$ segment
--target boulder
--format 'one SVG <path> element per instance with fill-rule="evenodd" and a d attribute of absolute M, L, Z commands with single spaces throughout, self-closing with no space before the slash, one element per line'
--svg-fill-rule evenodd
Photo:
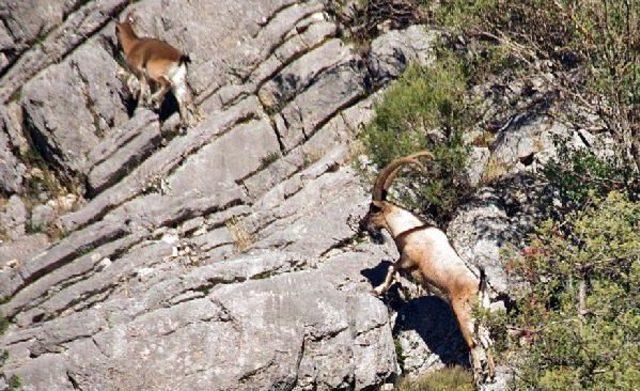
<path fill-rule="evenodd" d="M 371 43 L 370 52 L 368 58 L 368 66 L 376 84 L 381 85 L 389 81 L 398 77 L 405 69 L 411 63 L 423 65 L 430 65 L 435 59 L 435 54 L 434 49 L 439 36 L 435 31 L 428 31 L 426 27 L 421 25 L 415 25 L 402 30 L 392 30 L 374 39 Z"/>

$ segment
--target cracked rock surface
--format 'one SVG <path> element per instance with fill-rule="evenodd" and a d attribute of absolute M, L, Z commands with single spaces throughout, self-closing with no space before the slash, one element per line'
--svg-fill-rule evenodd
<path fill-rule="evenodd" d="M 0 245 L 0 312 L 13 322 L 0 339 L 0 350 L 9 352 L 0 374 L 0 389 L 12 375 L 19 376 L 24 390 L 125 390 L 376 389 L 398 374 L 392 310 L 369 292 L 382 277 L 381 260 L 392 260 L 391 247 L 356 242 L 353 221 L 364 213 L 369 197 L 351 166 L 353 140 L 372 115 L 377 94 L 412 61 L 432 62 L 436 34 L 419 25 L 378 38 L 371 52 L 363 54 L 338 36 L 339 29 L 320 1 L 273 0 L 213 1 L 140 0 L 133 5 L 121 0 L 65 1 L 8 1 L 0 5 L 0 173 L 3 194 L 13 195 L 1 209 L 3 241 Z M 113 21 L 131 10 L 139 17 L 135 28 L 142 35 L 158 37 L 186 51 L 192 58 L 188 79 L 204 119 L 185 133 L 175 132 L 177 113 L 133 108 L 126 84 L 126 74 L 115 42 Z M 48 170 L 18 158 L 31 148 L 71 194 L 47 198 Z"/>
<path fill-rule="evenodd" d="M 273 0 L 5 0 L 0 3 L 0 314 L 11 321 L 0 342 L 0 390 L 6 389 L 12 376 L 20 378 L 22 390 L 379 390 L 396 377 L 418 375 L 451 364 L 468 365 L 468 354 L 447 304 L 401 278 L 381 301 L 369 292 L 382 281 L 390 263 L 398 256 L 391 241 L 379 247 L 358 239 L 354 224 L 367 210 L 370 194 L 353 168 L 360 130 L 372 119 L 377 99 L 410 63 L 432 64 L 439 34 L 421 25 L 383 32 L 364 50 L 340 34 L 345 30 L 331 17 L 329 1 Z M 507 275 L 499 259 L 502 247 L 519 241 L 550 200 L 539 196 L 535 172 L 556 154 L 553 135 L 568 134 L 571 145 L 611 153 L 606 135 L 571 128 L 524 106 L 514 106 L 507 122 L 486 145 L 474 145 L 467 174 L 476 192 L 458 209 L 445 229 L 464 261 L 485 267 L 494 296 L 503 297 L 519 284 Z M 190 54 L 188 81 L 203 120 L 183 133 L 170 98 L 159 111 L 135 106 L 114 34 L 114 19 L 120 19 L 133 11 L 137 33 L 162 39 Z M 529 103 L 529 92 L 510 85 L 511 97 Z M 534 95 L 544 94 L 548 81 L 535 82 Z M 489 181 L 491 171 L 507 174 L 497 182 Z"/>

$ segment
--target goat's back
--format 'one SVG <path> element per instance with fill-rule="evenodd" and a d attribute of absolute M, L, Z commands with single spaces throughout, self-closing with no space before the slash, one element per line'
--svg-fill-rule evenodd
<path fill-rule="evenodd" d="M 183 57 L 183 53 L 167 43 L 157 39 L 149 38 L 142 38 L 132 48 L 128 56 L 133 66 L 143 68 L 150 62 L 158 61 L 176 63 L 180 63 Z"/>

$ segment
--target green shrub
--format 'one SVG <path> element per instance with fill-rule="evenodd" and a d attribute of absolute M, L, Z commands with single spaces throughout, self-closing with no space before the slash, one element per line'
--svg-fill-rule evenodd
<path fill-rule="evenodd" d="M 20 377 L 16 375 L 12 375 L 9 379 L 8 382 L 8 386 L 9 386 L 8 390 L 10 391 L 17 390 L 21 387 L 22 383 Z"/>
<path fill-rule="evenodd" d="M 455 367 L 448 367 L 428 374 L 413 380 L 406 379 L 399 382 L 395 389 L 398 391 L 472 391 L 474 390 L 472 373 L 460 367 Z"/>
<path fill-rule="evenodd" d="M 581 210 L 584 206 L 590 204 L 592 196 L 603 197 L 613 190 L 625 191 L 635 198 L 640 192 L 640 182 L 635 172 L 625 161 L 617 155 L 612 155 L 607 158 L 598 157 L 594 152 L 588 149 L 570 149 L 564 139 L 558 139 L 555 143 L 558 152 L 557 157 L 551 159 L 543 169 L 543 173 L 549 183 L 549 187 L 559 199 L 561 205 L 554 205 L 555 213 L 561 215 L 577 210 Z"/>
<path fill-rule="evenodd" d="M 449 52 L 444 52 L 433 67 L 410 66 L 400 79 L 385 93 L 384 98 L 375 108 L 375 118 L 365 129 L 362 137 L 366 152 L 378 167 L 382 167 L 394 158 L 412 153 L 422 149 L 428 149 L 434 154 L 435 160 L 428 162 L 428 172 L 410 176 L 416 198 L 405 197 L 403 201 L 408 202 L 410 207 L 425 210 L 434 216 L 444 219 L 451 214 L 460 201 L 469 191 L 463 180 L 463 173 L 466 166 L 469 150 L 462 140 L 462 134 L 474 121 L 474 106 L 466 103 L 465 95 L 467 78 L 461 60 Z M 438 132 L 440 136 L 430 137 L 429 133 Z"/>
<path fill-rule="evenodd" d="M 640 257 L 640 202 L 633 202 L 621 193 L 613 191 L 604 200 L 592 195 L 593 203 L 583 211 L 563 221 L 546 221 L 531 238 L 528 247 L 520 254 L 514 255 L 508 262 L 508 268 L 527 282 L 529 287 L 517 300 L 518 313 L 513 320 L 517 330 L 522 330 L 525 345 L 519 352 L 522 359 L 518 366 L 518 376 L 513 387 L 518 389 L 564 390 L 569 389 L 632 389 L 640 383 Z"/>
<path fill-rule="evenodd" d="M 4 334 L 4 333 L 8 328 L 10 324 L 9 320 L 4 316 L 1 313 L 0 316 L 0 336 Z"/>

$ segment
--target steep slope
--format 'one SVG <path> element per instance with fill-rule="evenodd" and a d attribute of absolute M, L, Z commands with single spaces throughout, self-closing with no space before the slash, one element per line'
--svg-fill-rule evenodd
<path fill-rule="evenodd" d="M 353 243 L 355 233 L 349 223 L 363 212 L 368 198 L 349 164 L 351 143 L 371 114 L 375 92 L 412 61 L 429 61 L 435 35 L 418 26 L 382 38 L 370 53 L 362 54 L 337 37 L 338 29 L 320 2 L 278 1 L 141 1 L 125 9 L 126 1 L 95 1 L 78 3 L 52 2 L 64 12 L 56 18 L 15 1 L 4 4 L 4 27 L 13 42 L 2 72 L 3 136 L 7 138 L 6 183 L 4 190 L 26 218 L 13 219 L 12 236 L 1 249 L 3 270 L 0 276 L 1 312 L 13 322 L 0 341 L 0 348 L 10 354 L 2 369 L 5 380 L 18 375 L 24 390 L 103 389 L 365 389 L 381 385 L 398 370 L 388 309 L 368 292 L 382 270 L 379 261 L 393 258 L 380 247 Z M 119 63 L 111 19 L 132 9 L 140 19 L 138 29 L 185 49 L 191 56 L 190 81 L 205 119 L 185 134 L 176 134 L 177 115 L 166 108 L 161 115 L 140 108 L 133 113 Z M 79 203 L 51 210 L 62 231 L 60 238 L 32 232 L 36 213 L 51 204 L 29 198 L 24 171 L 34 171 L 29 162 L 20 163 L 20 145 L 34 149 L 65 188 L 80 197 Z M 40 26 L 19 34 L 15 27 L 22 20 L 22 26 Z M 7 219 L 17 215 L 6 208 Z"/>

